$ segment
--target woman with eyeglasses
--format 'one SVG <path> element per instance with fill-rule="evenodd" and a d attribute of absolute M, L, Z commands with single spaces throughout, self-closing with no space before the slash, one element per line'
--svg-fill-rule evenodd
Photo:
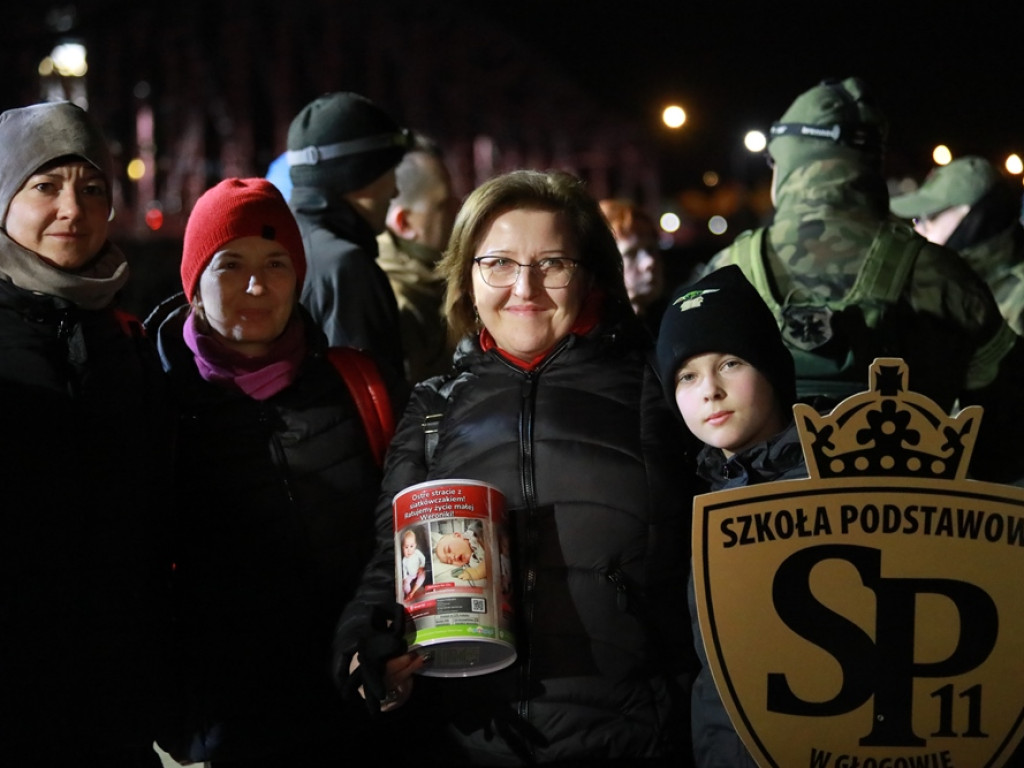
<path fill-rule="evenodd" d="M 687 637 L 686 593 L 693 472 L 649 361 L 649 343 L 630 306 L 622 277 L 621 256 L 599 207 L 575 176 L 520 170 L 485 182 L 462 205 L 441 269 L 447 280 L 446 313 L 449 326 L 460 337 L 451 373 L 416 386 L 386 461 L 382 495 L 378 504 L 378 552 L 340 623 L 335 646 L 335 675 L 349 689 L 362 685 L 364 695 L 379 693 L 385 715 L 422 726 L 433 755 L 448 765 L 597 764 L 619 758 L 687 765 L 687 678 L 693 654 Z M 509 668 L 476 677 L 413 676 L 430 662 L 429 654 L 379 652 L 369 620 L 374 606 L 395 603 L 392 497 L 404 488 L 427 479 L 468 478 L 498 486 L 506 497 L 516 600 L 516 661 Z M 400 716 L 387 714 L 408 701 Z"/>

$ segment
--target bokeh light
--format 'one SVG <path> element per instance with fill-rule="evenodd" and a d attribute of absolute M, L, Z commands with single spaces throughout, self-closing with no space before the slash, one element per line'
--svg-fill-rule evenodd
<path fill-rule="evenodd" d="M 718 215 L 713 215 L 708 222 L 708 228 L 711 233 L 719 236 L 725 234 L 728 229 L 728 223 L 724 216 Z"/>
<path fill-rule="evenodd" d="M 682 107 L 675 105 L 670 105 L 664 109 L 662 116 L 662 120 L 667 127 L 675 129 L 681 127 L 686 121 L 686 114 Z"/>
<path fill-rule="evenodd" d="M 144 161 L 139 158 L 133 158 L 128 164 L 126 170 L 128 177 L 133 181 L 139 181 L 146 175 L 146 166 Z"/>
<path fill-rule="evenodd" d="M 677 214 L 670 212 L 664 212 L 659 219 L 659 225 L 664 232 L 672 233 L 677 232 L 681 225 L 681 220 Z"/>
<path fill-rule="evenodd" d="M 933 149 L 932 158 L 936 165 L 943 166 L 948 164 L 953 158 L 951 150 L 945 145 L 938 145 Z"/>
<path fill-rule="evenodd" d="M 744 145 L 749 152 L 756 153 L 762 152 L 766 149 L 767 143 L 767 139 L 764 133 L 758 130 L 750 130 L 744 137 Z"/>
<path fill-rule="evenodd" d="M 66 43 L 55 46 L 50 56 L 53 65 L 61 76 L 68 77 L 83 77 L 87 72 L 86 50 L 83 45 L 76 43 Z"/>
<path fill-rule="evenodd" d="M 145 216 L 145 220 L 146 224 L 151 230 L 156 231 L 160 229 L 164 222 L 164 215 L 161 209 L 158 205 L 155 204 L 147 210 Z"/>

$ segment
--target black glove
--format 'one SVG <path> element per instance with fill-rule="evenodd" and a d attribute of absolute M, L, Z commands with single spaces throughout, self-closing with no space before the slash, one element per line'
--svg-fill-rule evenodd
<path fill-rule="evenodd" d="M 399 603 L 393 603 L 387 606 L 381 605 L 374 606 L 371 614 L 370 631 L 359 640 L 357 647 L 360 663 L 356 670 L 351 674 L 345 687 L 346 695 L 358 694 L 358 688 L 362 685 L 365 701 L 372 715 L 380 712 L 381 702 L 387 697 L 386 680 L 386 662 L 407 652 L 408 646 L 404 638 L 405 611 Z"/>

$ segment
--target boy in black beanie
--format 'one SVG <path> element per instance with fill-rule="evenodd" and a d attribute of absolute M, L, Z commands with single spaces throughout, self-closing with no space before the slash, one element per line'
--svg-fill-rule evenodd
<path fill-rule="evenodd" d="M 736 458 L 740 472 L 730 471 L 726 477 L 706 476 L 715 489 L 771 480 L 782 466 L 773 462 L 769 467 L 758 464 L 756 478 L 736 455 L 779 434 L 792 420 L 791 408 L 796 398 L 794 362 L 783 342 L 774 316 L 739 268 L 730 264 L 676 293 L 663 317 L 657 345 L 658 364 L 667 400 L 674 406 L 692 434 L 707 445 L 700 455 L 702 474 Z M 786 460 L 803 462 L 798 440 L 793 447 L 797 453 Z"/>
<path fill-rule="evenodd" d="M 705 443 L 698 456 L 698 473 L 709 482 L 712 491 L 808 475 L 791 411 L 796 395 L 793 357 L 784 344 L 775 317 L 738 266 L 730 264 L 677 292 L 663 316 L 657 343 L 657 362 L 667 399 L 694 436 Z M 735 768 L 757 768 L 731 723 L 711 677 L 697 619 L 696 603 L 691 569 L 688 596 L 694 641 L 702 666 L 692 687 L 691 714 L 695 764 L 698 768 L 726 765 Z"/>

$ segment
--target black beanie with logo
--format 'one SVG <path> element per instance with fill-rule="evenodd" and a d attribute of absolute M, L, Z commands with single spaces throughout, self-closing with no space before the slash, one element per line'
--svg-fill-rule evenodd
<path fill-rule="evenodd" d="M 679 367 L 689 358 L 706 353 L 719 353 L 735 355 L 753 366 L 769 380 L 780 403 L 787 409 L 796 401 L 795 369 L 792 355 L 784 343 L 775 316 L 738 266 L 728 265 L 710 273 L 697 282 L 677 290 L 663 316 L 656 347 L 658 369 L 667 399 L 675 410 L 675 375 Z"/>

